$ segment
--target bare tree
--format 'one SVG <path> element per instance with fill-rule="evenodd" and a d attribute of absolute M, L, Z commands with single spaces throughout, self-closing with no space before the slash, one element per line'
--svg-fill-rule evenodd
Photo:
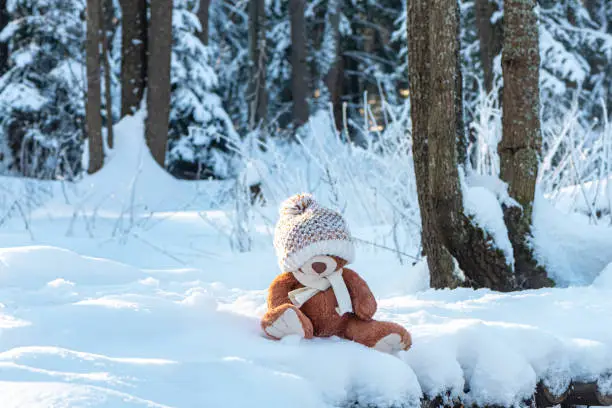
<path fill-rule="evenodd" d="M 249 111 L 249 128 L 254 129 L 265 123 L 267 116 L 267 104 L 266 75 L 266 27 L 265 0 L 250 0 L 248 5 L 249 19 L 249 51 L 251 65 L 252 69 L 248 91 Z"/>
<path fill-rule="evenodd" d="M 172 36 L 172 18 L 173 0 L 156 0 L 151 3 L 148 48 L 148 74 L 147 108 L 146 131 L 146 140 L 153 157 L 160 166 L 165 167 L 165 160 L 168 137 L 171 90 L 171 80 L 170 76 L 171 66 Z"/>
<path fill-rule="evenodd" d="M 539 69 L 540 64 L 538 26 L 538 21 L 535 12 L 536 0 L 505 0 L 504 34 L 504 43 L 502 58 L 503 78 L 504 82 L 502 127 L 503 136 L 498 148 L 500 159 L 500 170 L 501 178 L 508 183 L 510 196 L 518 202 L 521 207 L 512 206 L 504 208 L 504 216 L 515 255 L 516 268 L 519 273 L 520 285 L 524 287 L 550 286 L 552 282 L 547 278 L 545 270 L 537 265 L 528 241 L 531 233 L 532 211 L 542 142 L 540 120 Z"/>
<path fill-rule="evenodd" d="M 209 39 L 209 16 L 210 0 L 200 0 L 199 8 L 197 13 L 202 29 L 200 33 L 199 32 L 199 37 L 201 41 L 204 45 L 208 45 Z"/>
<path fill-rule="evenodd" d="M 100 74 L 100 54 L 99 47 L 100 43 L 101 21 L 101 9 L 100 0 L 87 0 L 87 7 L 86 51 L 87 79 L 86 122 L 86 130 L 89 141 L 89 163 L 88 172 L 91 174 L 97 172 L 103 167 L 104 157 L 104 152 L 102 134 L 101 99 Z"/>
<path fill-rule="evenodd" d="M 293 105 L 293 120 L 296 127 L 300 126 L 308 120 L 309 114 L 308 98 L 309 90 L 309 79 L 307 61 L 307 51 L 305 15 L 304 16 L 306 0 L 289 0 L 289 8 L 291 27 L 291 53 L 292 75 L 291 81 Z"/>
<path fill-rule="evenodd" d="M 122 89 L 121 104 L 121 116 L 133 114 L 140 106 L 146 85 L 147 67 L 147 0 L 120 0 L 122 11 L 122 55 L 121 78 Z M 168 14 L 165 18 L 169 18 Z"/>

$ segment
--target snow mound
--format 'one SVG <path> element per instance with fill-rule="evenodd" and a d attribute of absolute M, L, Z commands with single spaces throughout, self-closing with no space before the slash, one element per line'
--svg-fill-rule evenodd
<path fill-rule="evenodd" d="M 556 208 L 541 195 L 536 195 L 533 220 L 533 244 L 536 257 L 546 268 L 552 278 L 558 286 L 590 285 L 598 275 L 612 260 L 612 229 L 608 226 L 590 224 L 586 216 L 575 213 L 567 214 Z"/>
<path fill-rule="evenodd" d="M 389 277 L 422 273 L 423 265 L 401 266 L 382 256 L 365 253 L 354 267 L 367 279 L 379 299 L 377 318 L 399 322 L 413 332 L 414 348 L 393 357 L 338 338 L 306 340 L 291 337 L 277 343 L 264 337 L 258 322 L 265 310 L 266 287 L 277 272 L 274 262 L 263 253 L 253 252 L 233 261 L 209 259 L 202 269 L 148 270 L 55 247 L 31 246 L 0 250 L 0 407 L 48 407 L 61 402 L 67 407 L 112 407 L 269 406 L 334 407 L 345 405 L 388 407 L 418 407 L 421 397 L 447 393 L 468 403 L 513 405 L 531 396 L 539 379 L 560 389 L 574 379 L 608 381 L 601 373 L 612 372 L 612 328 L 602 325 L 612 309 L 611 290 L 599 286 L 500 294 L 485 290 L 421 290 L 420 277 L 408 281 L 400 292 L 385 281 Z M 380 274 L 381 261 L 388 273 Z"/>
<path fill-rule="evenodd" d="M 612 289 L 612 263 L 609 263 L 597 277 L 593 282 L 593 286 L 601 288 Z"/>

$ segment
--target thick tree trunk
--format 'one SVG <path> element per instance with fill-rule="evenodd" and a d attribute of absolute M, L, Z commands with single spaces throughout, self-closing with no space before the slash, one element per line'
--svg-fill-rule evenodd
<path fill-rule="evenodd" d="M 92 174 L 98 171 L 103 167 L 104 157 L 104 152 L 102 136 L 101 99 L 100 74 L 100 54 L 99 50 L 101 26 L 102 21 L 100 0 L 87 0 L 86 54 L 87 78 L 86 121 L 86 129 L 88 138 L 89 152 L 89 160 L 88 173 Z"/>
<path fill-rule="evenodd" d="M 409 58 L 413 131 L 413 152 L 423 230 L 423 245 L 430 271 L 431 287 L 438 288 L 468 286 L 476 288 L 486 287 L 505 292 L 514 288 L 513 276 L 503 254 L 491 249 L 491 242 L 484 232 L 465 215 L 459 177 L 458 167 L 462 160 L 459 148 L 464 134 L 460 94 L 461 76 L 459 68 L 458 7 L 456 0 L 417 0 L 409 2 Z"/>
<path fill-rule="evenodd" d="M 535 12 L 536 0 L 506 0 L 504 21 L 505 23 L 502 62 L 504 84 L 502 125 L 503 129 L 503 136 L 498 148 L 500 159 L 501 178 L 509 184 L 509 195 L 523 207 L 504 207 L 505 218 L 515 255 L 515 269 L 521 286 L 528 288 L 551 286 L 552 282 L 546 276 L 545 270 L 537 265 L 528 242 L 531 231 L 532 210 L 542 141 L 540 126 L 539 66 L 540 62 L 538 35 L 538 22 Z"/>
<path fill-rule="evenodd" d="M 139 109 L 146 85 L 147 67 L 147 0 L 120 0 L 122 11 L 122 62 L 121 73 L 122 95 L 121 99 L 122 103 L 121 116 L 130 115 Z M 165 18 L 169 18 L 168 14 Z"/>
<path fill-rule="evenodd" d="M 208 45 L 209 41 L 209 14 L 210 0 L 200 0 L 200 4 L 199 9 L 197 14 L 202 28 L 201 32 L 199 34 L 200 41 L 205 45 Z"/>
<path fill-rule="evenodd" d="M 267 116 L 267 108 L 266 71 L 266 29 L 265 0 L 250 0 L 249 5 L 249 45 L 250 59 L 252 66 L 251 76 L 248 93 L 249 107 L 249 128 L 254 129 L 261 125 L 265 124 Z"/>
<path fill-rule="evenodd" d="M 146 140 L 153 157 L 161 167 L 165 167 L 165 160 L 168 137 L 171 90 L 170 76 L 172 41 L 172 12 L 173 4 L 172 0 L 156 0 L 151 3 L 149 32 L 148 73 L 147 109 L 146 132 Z"/>
<path fill-rule="evenodd" d="M 475 0 L 476 27 L 478 31 L 480 46 L 480 58 L 483 69 L 485 89 L 489 92 L 492 90 L 494 77 L 494 59 L 501 51 L 502 42 L 501 33 L 501 26 L 498 24 L 492 24 L 491 19 L 496 9 L 495 5 L 489 0 Z"/>
<path fill-rule="evenodd" d="M 107 143 L 109 148 L 114 148 L 113 118 L 113 105 L 111 89 L 112 89 L 111 76 L 109 41 L 109 33 L 112 29 L 110 20 L 108 17 L 112 15 L 113 4 L 111 0 L 102 0 L 103 4 L 102 15 L 104 15 L 102 33 L 102 60 L 104 72 L 105 94 L 106 115 Z"/>
<path fill-rule="evenodd" d="M 8 51 L 8 42 L 0 42 L 0 75 L 7 71 L 8 67 L 8 62 L 9 58 Z M 9 22 L 10 18 L 9 14 L 6 8 L 6 0 L 0 0 L 0 32 L 4 29 Z"/>
<path fill-rule="evenodd" d="M 437 238 L 435 223 L 435 209 L 431 196 L 429 180 L 429 161 L 428 128 L 431 85 L 430 64 L 431 60 L 429 38 L 430 11 L 429 0 L 414 0 L 408 2 L 408 20 L 409 74 L 411 105 L 412 131 L 412 145 L 419 203 L 421 211 L 423 252 L 427 256 L 430 272 L 431 286 L 436 288 L 445 287 L 453 287 L 458 285 L 452 274 L 453 268 L 453 261 L 450 254 Z"/>
<path fill-rule="evenodd" d="M 293 105 L 293 122 L 297 128 L 307 122 L 309 115 L 308 97 L 309 91 L 309 79 L 307 61 L 306 38 L 305 9 L 306 0 L 289 0 L 289 9 L 291 25 L 291 53 L 292 75 L 291 81 Z"/>

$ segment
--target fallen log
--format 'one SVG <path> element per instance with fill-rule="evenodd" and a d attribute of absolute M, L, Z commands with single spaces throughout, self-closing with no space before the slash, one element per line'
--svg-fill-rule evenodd
<path fill-rule="evenodd" d="M 612 394 L 605 394 L 600 391 L 597 382 L 592 382 L 588 383 L 584 382 L 572 381 L 567 389 L 561 395 L 557 395 L 549 390 L 542 382 L 538 383 L 536 390 L 531 403 L 525 401 L 526 405 L 539 408 L 546 408 L 561 405 L 562 407 L 581 406 L 612 406 Z M 467 408 L 459 401 L 452 401 L 449 405 L 449 398 L 438 397 L 431 399 L 427 398 L 422 401 L 421 408 Z M 481 407 L 474 406 L 470 408 L 495 408 L 491 406 Z"/>

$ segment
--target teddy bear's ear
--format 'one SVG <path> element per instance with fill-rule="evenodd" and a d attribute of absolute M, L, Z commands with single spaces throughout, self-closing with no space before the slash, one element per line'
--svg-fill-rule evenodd
<path fill-rule="evenodd" d="M 305 193 L 301 193 L 293 196 L 289 198 L 282 203 L 280 207 L 280 213 L 288 215 L 299 215 L 304 213 L 307 209 L 316 207 L 316 202 L 311 194 Z"/>

